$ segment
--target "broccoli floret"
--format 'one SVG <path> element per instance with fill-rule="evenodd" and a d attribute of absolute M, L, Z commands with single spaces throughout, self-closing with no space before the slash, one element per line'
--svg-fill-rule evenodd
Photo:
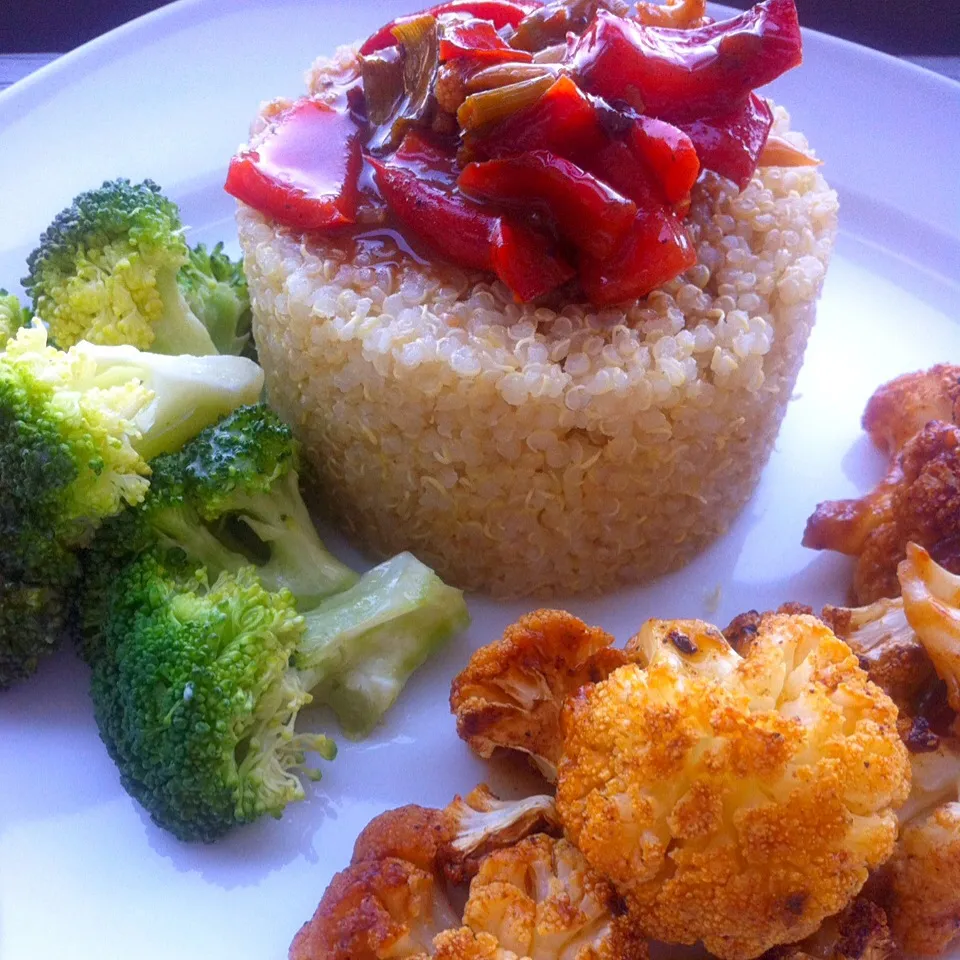
<path fill-rule="evenodd" d="M 231 357 L 212 357 L 186 361 L 139 352 L 131 347 L 105 347 L 83 343 L 63 353 L 47 345 L 42 326 L 23 327 L 0 355 L 0 579 L 58 592 L 67 589 L 77 574 L 76 550 L 88 543 L 101 521 L 143 500 L 149 483 L 147 459 L 162 450 L 171 450 L 231 409 L 257 397 L 262 387 L 262 371 L 250 361 Z M 0 604 L 0 660 L 21 663 L 22 669 L 4 668 L 8 681 L 31 670 L 36 658 L 12 624 L 23 621 L 19 606 L 7 618 Z M 35 633 L 45 638 L 48 632 L 41 623 Z M 43 639 L 39 652 L 52 646 Z"/>
<path fill-rule="evenodd" d="M 406 553 L 360 577 L 330 556 L 316 534 L 299 492 L 296 473 L 297 449 L 288 428 L 262 404 L 240 409 L 197 436 L 178 453 L 154 459 L 150 487 L 144 502 L 105 522 L 85 560 L 81 611 L 82 653 L 94 669 L 93 700 L 102 736 L 119 767 L 126 787 L 159 824 L 184 839 L 209 840 L 264 813 L 279 814 L 285 804 L 302 796 L 303 752 L 309 749 L 331 750 L 328 742 L 300 736 L 292 728 L 297 711 L 311 696 L 335 709 L 349 735 L 367 733 L 380 719 L 417 666 L 468 619 L 462 594 Z"/>
<path fill-rule="evenodd" d="M 148 523 L 171 545 L 177 545 L 216 573 L 253 563 L 268 590 L 290 589 L 302 609 L 307 609 L 323 598 L 355 584 L 358 574 L 334 558 L 321 543 L 300 492 L 298 474 L 299 449 L 289 428 L 264 403 L 241 408 L 204 431 L 175 455 L 154 461 L 153 491 L 143 510 Z"/>
<path fill-rule="evenodd" d="M 52 340 L 63 349 L 84 340 L 111 345 L 125 344 L 159 353 L 205 355 L 218 353 L 209 332 L 190 308 L 178 283 L 178 275 L 190 258 L 178 209 L 151 180 L 138 184 L 120 178 L 78 195 L 70 206 L 59 214 L 41 237 L 38 248 L 27 258 L 28 276 L 21 282 L 33 300 L 34 310 L 48 326 Z"/>
<path fill-rule="evenodd" d="M 6 689 L 14 683 L 27 678 L 36 670 L 39 660 L 58 646 L 66 623 L 67 606 L 62 585 L 52 582 L 35 585 L 9 580 L 0 573 L 0 690 Z"/>
<path fill-rule="evenodd" d="M 201 243 L 190 250 L 188 262 L 180 269 L 179 282 L 190 308 L 206 327 L 217 350 L 222 354 L 246 355 L 256 360 L 251 334 L 252 315 L 246 278 L 241 260 L 233 261 L 223 251 L 223 244 L 219 243 L 210 251 Z"/>
<path fill-rule="evenodd" d="M 287 804 L 304 796 L 300 773 L 316 780 L 319 774 L 305 766 L 305 752 L 314 751 L 329 760 L 336 754 L 333 742 L 323 736 L 296 733 L 293 726 L 299 709 L 311 699 L 297 672 L 289 667 L 290 655 L 304 628 L 290 593 L 265 591 L 251 567 L 218 577 L 212 584 L 178 552 L 147 551 L 126 568 L 114 586 L 110 616 L 92 672 L 92 695 L 101 736 L 121 773 L 123 785 L 148 811 L 155 822 L 184 841 L 213 841 L 238 824 L 250 822 L 265 814 L 279 816 Z"/>
<path fill-rule="evenodd" d="M 297 646 L 294 663 L 303 673 L 305 686 L 312 691 L 315 701 L 331 706 L 348 736 L 363 737 L 373 729 L 396 699 L 411 674 L 452 635 L 468 626 L 469 618 L 461 591 L 448 586 L 431 570 L 409 553 L 402 553 L 366 573 L 355 586 L 329 598 L 305 615 L 306 631 Z"/>
<path fill-rule="evenodd" d="M 21 306 L 18 296 L 9 293 L 4 289 L 0 287 L 0 351 L 4 348 L 8 341 L 12 339 L 20 328 L 29 324 L 31 317 L 29 309 Z"/>

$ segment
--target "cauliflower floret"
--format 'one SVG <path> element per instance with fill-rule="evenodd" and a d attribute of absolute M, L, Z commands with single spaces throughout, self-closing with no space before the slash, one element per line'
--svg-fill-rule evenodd
<path fill-rule="evenodd" d="M 960 932 L 960 805 L 957 801 L 960 787 L 960 744 L 952 737 L 941 737 L 937 750 L 911 755 L 913 780 L 910 798 L 900 811 L 901 831 L 893 856 L 878 875 L 878 887 L 890 918 L 892 931 L 899 945 L 908 953 L 939 954 L 947 948 Z"/>
<path fill-rule="evenodd" d="M 912 713 L 917 698 L 934 678 L 933 664 L 907 619 L 901 598 L 879 600 L 865 607 L 852 608 L 825 606 L 820 616 L 834 632 L 849 645 L 872 681 L 882 688 L 894 701 L 901 712 Z"/>
<path fill-rule="evenodd" d="M 913 543 L 907 545 L 907 558 L 899 565 L 898 574 L 902 588 L 904 613 L 930 658 L 937 673 L 946 684 L 949 705 L 955 711 L 960 712 L 960 577 L 951 574 L 935 562 L 927 551 Z"/>
<path fill-rule="evenodd" d="M 807 939 L 796 944 L 775 948 L 764 955 L 764 960 L 885 960 L 896 952 L 896 945 L 891 935 L 887 915 L 881 907 L 868 899 L 858 898 L 840 914 L 827 919 L 818 931 Z"/>
<path fill-rule="evenodd" d="M 960 367 L 948 364 L 939 364 L 928 370 L 903 375 L 879 387 L 867 403 L 861 424 L 878 448 L 892 456 L 933 419 L 960 424 Z"/>
<path fill-rule="evenodd" d="M 940 806 L 930 813 L 905 825 L 889 868 L 891 886 L 890 911 L 891 924 L 898 941 L 907 953 L 928 955 L 942 953 L 954 940 L 960 930 L 960 803 L 952 802 Z"/>
<path fill-rule="evenodd" d="M 568 841 L 536 834 L 510 847 L 487 855 L 471 885 L 463 922 L 475 932 L 492 934 L 503 949 L 518 957 L 572 960 L 647 960 L 646 943 L 626 916 L 623 904 L 610 883 L 591 869 L 581 853 Z"/>
<path fill-rule="evenodd" d="M 351 863 L 394 857 L 401 858 L 424 870 L 437 874 L 442 872 L 451 883 L 463 883 L 475 874 L 480 859 L 490 851 L 508 846 L 535 832 L 559 830 L 553 798 L 549 796 L 535 796 L 512 802 L 501 801 L 484 785 L 480 785 L 465 798 L 457 797 L 443 810 L 410 805 L 383 813 L 369 823 L 357 838 Z"/>
<path fill-rule="evenodd" d="M 627 661 L 622 651 L 611 648 L 613 638 L 600 628 L 590 627 L 565 611 L 543 609 L 524 616 L 508 628 L 501 639 L 476 651 L 463 671 L 453 680 L 450 698 L 451 709 L 456 717 L 458 734 L 480 757 L 489 758 L 498 747 L 525 752 L 550 782 L 556 780 L 556 763 L 560 754 L 559 716 L 565 698 L 583 685 L 604 679 L 609 673 Z"/>
<path fill-rule="evenodd" d="M 434 936 L 443 930 L 459 926 L 459 921 L 432 874 L 397 857 L 354 864 L 334 876 L 313 916 L 296 935 L 289 952 L 290 960 L 401 960 L 430 954 Z"/>
<path fill-rule="evenodd" d="M 810 548 L 835 550 L 858 558 L 854 578 L 854 591 L 859 603 L 868 604 L 880 598 L 898 596 L 900 591 L 896 570 L 898 564 L 904 557 L 907 543 L 912 541 L 929 548 L 937 561 L 953 570 L 960 570 L 960 428 L 951 423 L 935 420 L 928 423 L 904 445 L 897 455 L 888 474 L 874 490 L 859 499 L 822 502 L 808 520 L 802 542 Z"/>
<path fill-rule="evenodd" d="M 559 766 L 557 809 L 566 833 L 593 867 L 613 880 L 646 935 L 668 942 L 690 944 L 702 940 L 709 951 L 726 960 L 747 960 L 777 944 L 801 940 L 854 899 L 871 871 L 890 857 L 898 829 L 894 811 L 909 791 L 909 762 L 896 728 L 897 708 L 867 677 L 848 647 L 816 618 L 800 615 L 764 616 L 745 659 L 727 647 L 719 630 L 697 621 L 650 621 L 627 649 L 644 652 L 647 665 L 629 664 L 568 700 L 562 718 L 563 752 Z"/>
<path fill-rule="evenodd" d="M 624 915 L 624 909 L 611 884 L 591 870 L 581 854 L 569 842 L 539 834 L 485 856 L 471 885 L 462 920 L 452 911 L 433 874 L 394 856 L 356 863 L 334 877 L 312 919 L 298 933 L 290 949 L 289 960 L 426 960 L 431 957 L 449 960 L 647 960 L 646 944 Z"/>

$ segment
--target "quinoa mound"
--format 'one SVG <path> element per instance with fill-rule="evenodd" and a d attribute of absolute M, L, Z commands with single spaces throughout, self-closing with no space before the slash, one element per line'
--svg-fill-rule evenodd
<path fill-rule="evenodd" d="M 509 596 L 599 592 L 677 569 L 726 529 L 753 491 L 773 445 L 800 367 L 836 233 L 837 199 L 816 167 L 760 168 L 744 190 L 707 171 L 695 187 L 688 225 L 699 257 L 696 266 L 643 299 L 601 310 L 576 302 L 558 308 L 516 303 L 499 281 L 438 261 L 425 264 L 386 237 L 364 243 L 288 230 L 241 203 L 237 220 L 254 313 L 254 333 L 271 403 L 294 428 L 319 485 L 320 499 L 346 531 L 380 555 L 410 550 L 458 587 Z M 310 75 L 311 92 L 321 96 L 327 79 L 346 68 L 342 51 L 337 61 L 319 62 Z M 773 132 L 805 147 L 779 107 Z"/>

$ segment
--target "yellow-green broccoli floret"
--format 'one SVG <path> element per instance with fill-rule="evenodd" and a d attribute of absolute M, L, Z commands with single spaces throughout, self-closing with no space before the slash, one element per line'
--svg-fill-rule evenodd
<path fill-rule="evenodd" d="M 0 600 L 0 689 L 32 671 L 38 655 L 52 647 L 47 625 L 57 619 L 46 612 L 51 599 L 69 588 L 77 573 L 75 551 L 87 545 L 102 521 L 143 500 L 149 483 L 148 459 L 158 452 L 173 450 L 224 413 L 257 397 L 262 387 L 262 371 L 250 361 L 235 357 L 181 358 L 162 357 L 126 347 L 108 347 L 82 343 L 66 352 L 49 347 L 43 326 L 23 327 L 0 355 L 0 584 L 15 585 L 7 594 L 16 610 L 8 616 Z M 23 619 L 32 605 L 38 611 L 37 644 L 25 644 Z"/>
<path fill-rule="evenodd" d="M 0 287 L 0 351 L 4 348 L 8 341 L 12 339 L 20 328 L 29 324 L 31 318 L 29 309 L 21 306 L 19 299 L 16 295 L 10 294 L 4 289 Z"/>
<path fill-rule="evenodd" d="M 126 344 L 159 353 L 205 355 L 218 353 L 208 330 L 190 308 L 178 282 L 178 274 L 190 258 L 178 209 L 151 180 L 136 185 L 123 178 L 76 196 L 71 206 L 61 212 L 41 236 L 39 246 L 28 258 L 28 274 L 22 284 L 32 298 L 35 312 L 48 325 L 53 342 L 65 349 L 83 340 L 110 345 Z"/>

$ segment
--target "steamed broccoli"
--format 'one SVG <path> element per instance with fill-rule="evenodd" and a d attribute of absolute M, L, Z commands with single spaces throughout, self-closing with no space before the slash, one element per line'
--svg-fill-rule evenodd
<path fill-rule="evenodd" d="M 9 579 L 0 572 L 0 691 L 18 680 L 26 679 L 35 671 L 41 658 L 54 650 L 61 640 L 67 617 L 66 585 L 50 580 L 46 583 L 34 585 Z"/>
<path fill-rule="evenodd" d="M 189 259 L 180 271 L 179 282 L 191 310 L 204 324 L 220 354 L 248 355 L 255 359 L 251 335 L 252 316 L 246 279 L 241 261 L 233 261 L 223 251 L 223 243 L 218 243 L 210 252 L 202 242 L 189 251 Z"/>
<path fill-rule="evenodd" d="M 31 318 L 29 309 L 21 306 L 18 297 L 9 293 L 4 289 L 0 287 L 0 351 L 4 348 L 8 341 L 12 339 L 20 328 L 29 324 Z"/>
<path fill-rule="evenodd" d="M 297 485 L 297 448 L 289 431 L 264 405 L 239 409 L 174 454 L 153 460 L 151 486 L 143 503 L 105 523 L 87 557 L 81 624 L 84 656 L 93 665 L 93 704 L 103 740 L 120 768 L 124 784 L 158 824 L 186 840 L 213 840 L 231 827 L 267 812 L 278 816 L 286 804 L 302 795 L 301 780 L 304 750 L 331 751 L 328 742 L 294 733 L 297 710 L 312 699 L 331 705 L 350 734 L 366 733 L 378 722 L 412 672 L 440 644 L 468 621 L 463 597 L 408 553 L 395 557 L 360 578 L 328 554 L 312 526 Z"/>
<path fill-rule="evenodd" d="M 77 573 L 76 550 L 88 543 L 101 521 L 142 500 L 149 484 L 147 459 L 162 451 L 174 449 L 226 412 L 259 396 L 263 371 L 249 361 L 238 358 L 173 359 L 140 352 L 130 347 L 106 347 L 83 343 L 64 353 L 47 345 L 43 327 L 23 327 L 0 355 L 0 582 L 4 583 L 0 608 L 0 689 L 32 671 L 37 655 L 52 647 L 51 634 L 59 620 L 60 594 L 70 586 Z M 37 610 L 36 624 L 29 624 L 29 610 Z"/>
<path fill-rule="evenodd" d="M 28 275 L 22 282 L 34 303 L 34 310 L 49 327 L 52 340 L 65 349 L 83 340 L 110 345 L 126 344 L 158 353 L 204 355 L 218 353 L 214 337 L 223 344 L 232 344 L 244 336 L 241 329 L 233 338 L 229 334 L 230 325 L 248 323 L 243 305 L 245 287 L 229 276 L 222 261 L 215 268 L 234 295 L 231 299 L 216 290 L 200 295 L 197 271 L 204 272 L 202 253 L 191 259 L 178 209 L 151 180 L 137 185 L 120 178 L 77 196 L 70 207 L 60 213 L 40 238 L 40 244 L 27 260 Z M 191 308 L 191 301 L 203 307 L 199 316 Z"/>
<path fill-rule="evenodd" d="M 303 628 L 289 592 L 271 593 L 264 589 L 250 566 L 211 582 L 178 551 L 151 550 L 142 554 L 118 575 L 101 649 L 94 662 L 91 689 L 100 733 L 129 793 L 145 806 L 155 821 L 181 839 L 212 841 L 232 827 L 268 814 L 279 816 L 286 804 L 304 796 L 298 771 L 315 778 L 318 774 L 304 766 L 304 752 L 313 751 L 330 760 L 336 751 L 327 737 L 296 734 L 293 728 L 297 712 L 311 698 L 288 661 Z"/>

